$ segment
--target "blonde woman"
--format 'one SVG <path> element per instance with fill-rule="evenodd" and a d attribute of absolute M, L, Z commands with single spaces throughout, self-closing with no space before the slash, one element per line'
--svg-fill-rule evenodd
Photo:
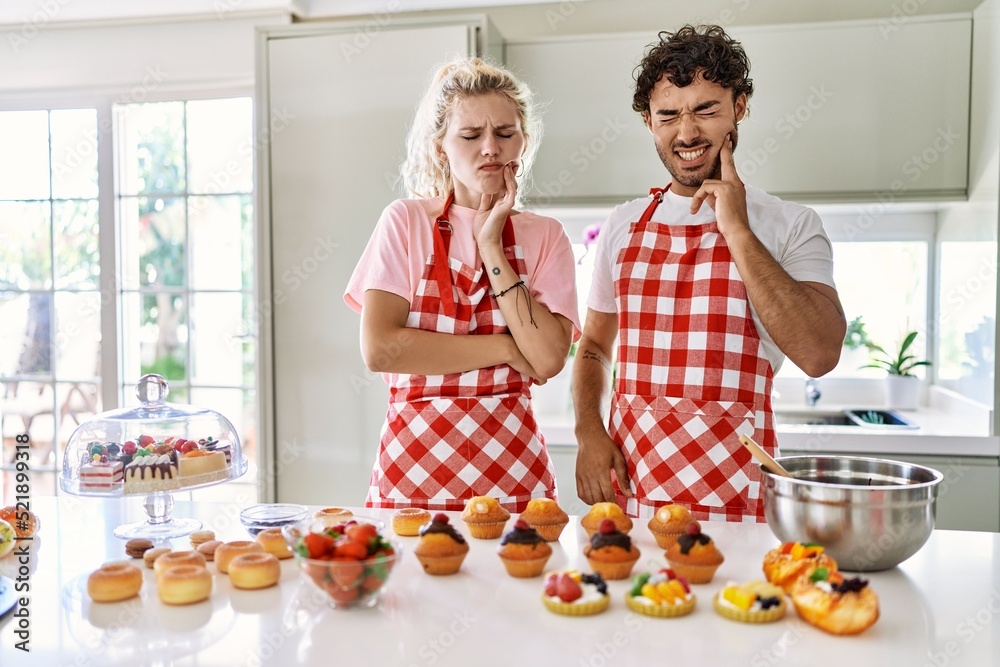
<path fill-rule="evenodd" d="M 545 381 L 562 370 L 571 342 L 580 335 L 571 244 L 558 220 L 513 209 L 542 132 L 527 87 L 507 71 L 476 58 L 448 64 L 438 70 L 417 109 L 407 141 L 408 155 L 401 172 L 411 198 L 394 201 L 384 211 L 346 289 L 345 301 L 361 315 L 361 349 L 367 368 L 382 373 L 390 388 L 390 400 L 365 506 L 383 508 L 414 506 L 442 510 L 461 510 L 467 498 L 491 495 L 510 511 L 521 512 L 531 498 L 556 497 L 553 469 L 530 404 L 529 386 Z"/>

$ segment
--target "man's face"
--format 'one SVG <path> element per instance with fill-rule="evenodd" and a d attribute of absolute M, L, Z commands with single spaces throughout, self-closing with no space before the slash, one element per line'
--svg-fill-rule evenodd
<path fill-rule="evenodd" d="M 734 101 L 731 90 L 706 80 L 699 74 L 687 87 L 677 87 L 663 76 L 652 90 L 646 121 L 661 160 L 674 179 L 670 188 L 678 194 L 689 196 L 694 195 L 705 179 L 721 179 L 721 149 L 730 135 L 735 149 L 738 140 L 737 121 L 741 120 L 746 110 L 746 96 L 742 94 Z"/>

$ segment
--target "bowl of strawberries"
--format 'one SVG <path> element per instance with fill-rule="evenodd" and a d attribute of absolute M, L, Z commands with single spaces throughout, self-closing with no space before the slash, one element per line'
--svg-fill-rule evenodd
<path fill-rule="evenodd" d="M 308 581 L 327 595 L 332 606 L 337 608 L 370 607 L 376 605 L 384 592 L 391 573 L 401 555 L 400 546 L 385 539 L 382 533 L 383 524 L 377 520 L 351 516 L 350 520 L 328 526 L 319 521 L 311 520 L 283 527 L 282 531 L 295 556 L 298 567 Z"/>

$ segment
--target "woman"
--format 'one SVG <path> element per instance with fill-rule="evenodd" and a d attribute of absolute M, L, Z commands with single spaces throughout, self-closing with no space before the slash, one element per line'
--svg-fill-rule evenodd
<path fill-rule="evenodd" d="M 531 382 L 541 383 L 561 371 L 572 341 L 579 333 L 572 247 L 558 220 L 512 210 L 518 198 L 518 178 L 524 179 L 541 134 L 527 87 L 503 69 L 475 59 L 448 64 L 438 71 L 417 110 L 407 141 L 409 154 L 401 169 L 411 199 L 398 200 L 386 207 L 348 285 L 344 298 L 361 316 L 361 349 L 367 368 L 384 373 L 391 395 L 366 505 L 382 508 L 410 506 L 459 511 L 470 496 L 495 496 L 509 511 L 521 512 L 531 498 L 555 497 L 555 475 L 529 403 Z"/>

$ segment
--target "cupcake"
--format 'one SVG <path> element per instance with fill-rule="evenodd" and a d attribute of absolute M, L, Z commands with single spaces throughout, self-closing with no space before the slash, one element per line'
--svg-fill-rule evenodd
<path fill-rule="evenodd" d="M 510 517 L 510 513 L 500 505 L 496 499 L 488 496 L 477 496 L 468 500 L 461 515 L 473 537 L 479 539 L 495 539 L 500 537 L 506 522 Z"/>
<path fill-rule="evenodd" d="M 603 519 L 612 519 L 620 532 L 628 534 L 632 527 L 632 521 L 616 503 L 606 502 L 598 502 L 593 505 L 590 510 L 581 520 L 581 524 L 589 536 L 593 536 L 597 531 Z"/>
<path fill-rule="evenodd" d="M 440 513 L 433 516 L 432 521 L 420 528 L 420 538 L 414 550 L 414 554 L 428 574 L 435 575 L 448 575 L 456 573 L 460 567 L 469 550 L 469 546 L 463 536 L 450 525 L 449 518 L 445 515 Z"/>
<path fill-rule="evenodd" d="M 514 577 L 525 578 L 539 576 L 543 571 L 545 564 L 552 553 L 552 548 L 548 545 L 540 534 L 525 521 L 519 518 L 514 524 L 514 528 L 503 536 L 498 553 L 509 575 Z"/>
<path fill-rule="evenodd" d="M 558 614 L 577 616 L 597 614 L 607 609 L 610 600 L 606 583 L 599 574 L 581 574 L 576 571 L 550 572 L 546 578 L 542 600 L 547 609 Z"/>
<path fill-rule="evenodd" d="M 531 499 L 520 517 L 533 528 L 547 541 L 558 541 L 560 534 L 569 521 L 567 513 L 560 508 L 556 501 L 548 498 Z"/>
<path fill-rule="evenodd" d="M 648 528 L 656 540 L 658 546 L 663 549 L 668 549 L 674 544 L 679 536 L 684 533 L 686 527 L 693 519 L 689 510 L 685 506 L 674 504 L 670 504 L 659 507 L 654 516 L 648 521 Z"/>
<path fill-rule="evenodd" d="M 628 578 L 634 565 L 640 557 L 640 551 L 633 545 L 630 537 L 616 528 L 615 522 L 611 519 L 603 519 L 598 530 L 591 538 L 590 543 L 584 549 L 584 554 L 592 568 L 607 580 Z"/>
<path fill-rule="evenodd" d="M 696 598 L 685 578 L 677 575 L 672 569 L 662 569 L 655 573 L 644 572 L 635 576 L 632 581 L 632 587 L 625 595 L 626 604 L 630 610 L 643 615 L 658 617 L 677 617 L 687 615 L 695 608 Z"/>
<path fill-rule="evenodd" d="M 777 621 L 785 615 L 786 607 L 783 590 L 778 586 L 760 581 L 755 581 L 742 585 L 730 582 L 714 598 L 713 605 L 718 614 L 728 619 L 746 623 L 767 623 Z"/>
<path fill-rule="evenodd" d="M 679 575 L 683 576 L 691 583 L 698 584 L 710 582 L 715 572 L 725 559 L 711 538 L 701 532 L 700 524 L 696 521 L 691 521 L 687 526 L 684 534 L 678 537 L 677 542 L 667 550 L 665 555 L 670 565 Z"/>
<path fill-rule="evenodd" d="M 824 548 L 818 544 L 812 543 L 787 542 L 765 554 L 763 565 L 763 570 L 767 581 L 780 587 L 789 593 L 802 581 L 809 578 L 818 568 L 823 568 L 830 572 L 838 571 L 838 565 L 834 559 L 824 552 Z"/>

